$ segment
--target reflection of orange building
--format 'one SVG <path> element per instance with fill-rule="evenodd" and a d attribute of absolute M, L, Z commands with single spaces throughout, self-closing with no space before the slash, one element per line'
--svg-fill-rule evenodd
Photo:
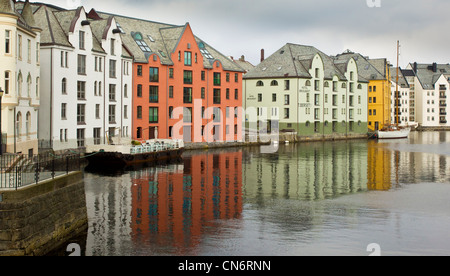
<path fill-rule="evenodd" d="M 132 179 L 132 221 L 131 226 L 133 239 L 135 243 L 147 241 L 161 245 L 168 243 L 176 248 L 184 248 L 186 244 L 192 246 L 197 242 L 200 235 L 205 232 L 205 228 L 218 219 L 232 219 L 241 217 L 242 207 L 242 152 L 220 152 L 220 154 L 208 153 L 189 156 L 184 157 L 183 171 L 176 171 L 157 168 L 150 168 L 143 170 L 141 176 Z"/>
<path fill-rule="evenodd" d="M 368 150 L 368 183 L 367 185 L 369 190 L 388 190 L 392 187 L 391 172 L 391 164 L 392 152 L 390 149 L 383 147 L 383 144 L 374 145 L 369 145 Z M 370 143 L 376 143 L 375 141 Z"/>

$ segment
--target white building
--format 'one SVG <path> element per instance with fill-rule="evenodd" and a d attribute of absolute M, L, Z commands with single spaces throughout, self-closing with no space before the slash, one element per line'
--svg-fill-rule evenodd
<path fill-rule="evenodd" d="M 1 123 L 3 138 L 2 142 L 3 146 L 3 152 L 20 153 L 32 155 L 38 153 L 38 115 L 40 103 L 40 52 L 39 48 L 40 42 L 40 34 L 41 30 L 36 26 L 31 6 L 29 2 L 23 3 L 24 2 L 15 3 L 10 0 L 0 0 L 0 40 L 2 42 L 0 46 L 0 87 L 5 92 L 2 98 L 1 113 Z"/>
<path fill-rule="evenodd" d="M 414 85 L 410 86 L 406 76 L 408 75 L 407 70 L 403 70 L 400 68 L 390 68 L 391 72 L 391 122 L 395 124 L 397 123 L 401 126 L 412 126 L 416 125 L 415 118 L 415 106 Z M 398 73 L 398 85 L 397 82 L 397 71 Z"/>
<path fill-rule="evenodd" d="M 43 70 L 41 76 L 42 103 L 39 121 L 39 138 L 43 146 L 49 147 L 55 150 L 62 150 L 83 147 L 90 145 L 107 144 L 113 142 L 111 137 L 115 137 L 114 143 L 129 140 L 131 135 L 131 112 L 132 97 L 131 93 L 132 79 L 132 60 L 128 52 L 123 48 L 121 38 L 114 18 L 93 21 L 89 20 L 83 7 L 73 10 L 66 10 L 42 4 L 34 4 L 36 22 L 42 29 L 41 53 Z"/>
<path fill-rule="evenodd" d="M 311 46 L 306 46 L 288 43 L 247 73 L 244 77 L 244 101 L 243 105 L 246 111 L 246 127 L 250 129 L 257 127 L 260 131 L 265 128 L 269 129 L 273 120 L 278 121 L 280 131 L 296 132 L 299 137 L 332 137 L 339 136 L 343 137 L 367 135 L 367 97 L 368 81 L 359 76 L 357 63 L 351 56 L 331 57 Z M 247 113 L 251 108 L 256 109 L 256 116 Z"/>
<path fill-rule="evenodd" d="M 439 128 L 450 127 L 450 123 L 447 115 L 450 114 L 450 107 L 446 100 L 450 94 L 450 64 L 439 64 L 435 63 L 429 64 L 424 64 L 410 63 L 407 68 L 415 73 L 414 82 L 416 105 L 416 120 L 421 128 Z"/>

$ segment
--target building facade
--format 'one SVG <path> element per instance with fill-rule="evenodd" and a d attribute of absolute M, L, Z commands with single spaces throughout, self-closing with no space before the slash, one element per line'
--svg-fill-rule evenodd
<path fill-rule="evenodd" d="M 391 78 L 391 120 L 392 124 L 397 124 L 400 126 L 416 126 L 415 117 L 415 100 L 414 91 L 411 90 L 411 87 L 406 77 L 408 72 L 406 72 L 400 68 L 390 68 L 391 72 L 390 74 Z M 397 71 L 398 73 L 398 79 L 397 76 Z"/>
<path fill-rule="evenodd" d="M 124 47 L 113 17 L 93 21 L 89 19 L 83 7 L 79 7 L 75 10 L 65 10 L 41 4 L 35 4 L 35 16 L 39 25 L 43 29 L 41 45 L 42 67 L 47 69 L 42 71 L 41 85 L 42 95 L 39 135 L 43 147 L 62 150 L 105 144 L 131 142 L 131 123 L 132 101 L 131 89 L 132 83 L 132 58 Z"/>
<path fill-rule="evenodd" d="M 157 138 L 170 139 L 182 139 L 186 142 L 237 141 L 241 140 L 240 108 L 242 107 L 242 75 L 244 70 L 228 58 L 210 46 L 203 40 L 195 36 L 189 23 L 179 26 L 98 12 L 92 9 L 88 16 L 93 19 L 114 16 L 124 45 L 130 52 L 133 57 L 133 67 L 132 71 L 133 79 L 132 91 L 133 103 L 132 138 L 141 141 Z"/>
<path fill-rule="evenodd" d="M 427 128 L 443 128 L 450 127 L 449 117 L 450 109 L 447 98 L 450 94 L 450 65 L 446 64 L 439 64 L 435 63 L 427 64 L 410 63 L 407 68 L 407 70 L 411 70 L 414 74 L 413 82 L 415 90 L 416 104 L 416 119 L 420 127 Z"/>
<path fill-rule="evenodd" d="M 16 3 L 9 0 L 0 0 L 0 41 L 2 41 L 0 48 L 0 87 L 4 92 L 1 103 L 1 123 L 3 152 L 28 154 L 31 155 L 38 153 L 38 117 L 41 99 L 40 86 L 40 68 L 41 58 L 39 49 L 41 29 L 36 26 L 31 6 L 29 2 L 22 2 Z"/>
<path fill-rule="evenodd" d="M 350 57 L 354 58 L 357 64 L 360 77 L 368 81 L 368 128 L 372 131 L 382 129 L 385 125 L 389 125 L 391 122 L 391 81 L 388 61 L 385 59 L 370 59 L 358 53 L 348 51 L 336 56 L 337 60 Z"/>
<path fill-rule="evenodd" d="M 352 57 L 336 60 L 313 47 L 294 44 L 287 44 L 247 73 L 244 77 L 244 91 L 245 125 L 249 132 L 256 131 L 270 132 L 273 125 L 278 125 L 280 132 L 295 132 L 299 137 L 348 136 L 367 134 L 367 81 L 359 77 L 358 68 L 356 62 Z"/>

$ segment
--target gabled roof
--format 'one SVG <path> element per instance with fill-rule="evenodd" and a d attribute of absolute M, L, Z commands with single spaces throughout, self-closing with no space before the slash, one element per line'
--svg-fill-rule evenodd
<path fill-rule="evenodd" d="M 63 29 L 58 20 L 53 13 L 54 9 L 46 5 L 40 5 L 35 12 L 35 19 L 36 25 L 42 29 L 41 36 L 41 46 L 52 45 L 57 45 L 69 47 L 73 48 L 73 45 L 69 42 L 66 34 Z"/>
<path fill-rule="evenodd" d="M 401 68 L 398 68 L 398 85 L 403 88 L 409 88 L 409 84 L 405 77 Z M 391 81 L 395 83 L 397 83 L 397 67 L 394 67 L 390 68 Z"/>
<path fill-rule="evenodd" d="M 424 89 L 433 89 L 435 84 L 439 78 L 443 75 L 445 76 L 449 74 L 450 74 L 450 64 L 441 64 L 433 63 L 431 64 L 417 64 L 417 69 L 415 73 L 419 81 Z"/>
<path fill-rule="evenodd" d="M 371 60 L 358 53 L 356 53 L 349 51 L 347 51 L 341 54 L 340 54 L 333 58 L 337 64 L 341 60 L 347 60 L 352 57 L 356 62 L 358 69 L 358 73 L 359 77 L 365 80 L 386 80 L 386 70 L 383 69 L 388 62 L 384 59 L 379 59 Z M 384 70 L 381 73 L 380 70 Z"/>
<path fill-rule="evenodd" d="M 288 43 L 263 61 L 253 69 L 248 72 L 245 76 L 246 79 L 257 78 L 284 78 L 289 77 L 312 78 L 309 72 L 314 58 L 318 54 L 321 58 L 324 65 L 324 79 L 331 79 L 336 75 L 341 81 L 346 79 L 343 73 L 336 67 L 332 58 L 321 51 L 312 46 L 308 46 Z"/>
<path fill-rule="evenodd" d="M 0 14 L 5 14 L 16 15 L 16 16 L 18 15 L 15 10 L 14 4 L 12 0 L 0 0 Z"/>
<path fill-rule="evenodd" d="M 176 25 L 163 23 L 113 14 L 97 11 L 90 11 L 90 16 L 93 21 L 106 18 L 113 16 L 123 32 L 120 34 L 124 45 L 131 52 L 135 62 L 142 63 L 148 63 L 148 59 L 150 55 L 154 54 L 158 55 L 163 65 L 173 65 L 174 63 L 171 59 L 171 55 L 175 50 L 182 36 L 185 32 L 189 24 L 181 25 Z M 195 36 L 195 39 L 201 51 L 203 50 L 210 54 L 209 58 L 204 57 L 204 68 L 212 68 L 213 61 L 220 61 L 225 70 L 244 72 L 244 70 L 228 58 L 212 47 L 203 40 Z M 143 42 L 149 47 L 150 51 L 143 51 L 134 38 L 138 33 Z"/>

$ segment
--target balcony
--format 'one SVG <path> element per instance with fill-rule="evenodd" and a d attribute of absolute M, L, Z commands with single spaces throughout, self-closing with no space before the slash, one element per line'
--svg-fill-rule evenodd
<path fill-rule="evenodd" d="M 440 124 L 446 124 L 447 122 L 447 120 L 445 119 L 441 119 L 440 122 Z"/>
<path fill-rule="evenodd" d="M 447 104 L 444 102 L 440 102 L 440 107 L 447 107 Z"/>

